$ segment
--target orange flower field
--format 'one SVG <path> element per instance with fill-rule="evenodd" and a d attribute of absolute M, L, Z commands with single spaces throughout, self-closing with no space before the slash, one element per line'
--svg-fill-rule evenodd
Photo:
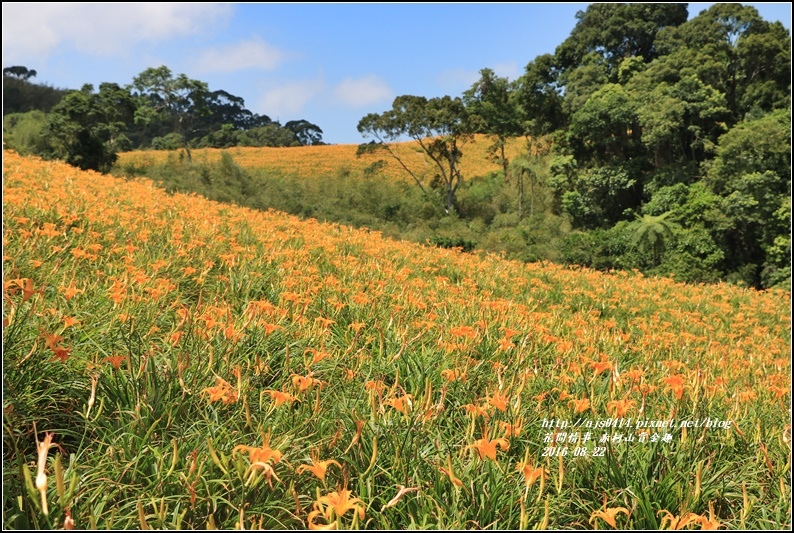
<path fill-rule="evenodd" d="M 216 203 L 194 195 L 167 194 L 146 180 L 128 181 L 4 152 L 3 203 L 3 516 L 5 528 L 193 529 L 218 528 L 402 529 L 785 528 L 791 526 L 791 295 L 780 290 L 761 292 L 729 285 L 687 285 L 625 272 L 610 274 L 538 263 L 524 263 L 389 240 L 376 233 Z M 346 164 L 362 169 L 373 161 L 355 158 L 355 145 L 327 147 L 229 149 L 239 165 L 321 176 Z M 121 154 L 123 162 L 167 156 L 163 152 Z M 195 150 L 194 159 L 218 158 L 219 150 Z M 468 176 L 488 170 L 463 167 Z"/>
<path fill-rule="evenodd" d="M 234 147 L 226 149 L 205 148 L 192 151 L 193 160 L 197 162 L 215 163 L 220 160 L 221 153 L 226 152 L 231 154 L 237 164 L 247 169 L 264 169 L 297 176 L 313 176 L 334 175 L 341 169 L 362 172 L 381 159 L 385 165 L 378 171 L 393 179 L 406 180 L 412 179 L 386 151 L 355 157 L 358 145 L 352 144 L 335 145 L 290 147 Z M 497 164 L 489 161 L 486 150 L 492 141 L 483 136 L 479 135 L 464 146 L 465 154 L 461 161 L 462 174 L 468 177 L 481 176 L 501 168 Z M 416 142 L 407 142 L 397 145 L 397 152 L 411 170 L 419 175 L 429 179 L 437 172 L 432 162 L 425 156 Z M 159 150 L 124 152 L 119 154 L 118 166 L 133 165 L 143 168 L 164 163 L 172 152 Z M 513 139 L 507 144 L 506 155 L 510 160 L 520 153 L 524 147 L 523 139 Z"/>

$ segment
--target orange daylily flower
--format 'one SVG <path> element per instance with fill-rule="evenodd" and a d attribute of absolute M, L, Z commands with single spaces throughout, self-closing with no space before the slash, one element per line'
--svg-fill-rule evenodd
<path fill-rule="evenodd" d="M 666 386 L 666 388 L 673 392 L 676 397 L 680 401 L 686 388 L 688 388 L 684 383 L 684 376 L 680 374 L 677 374 L 664 379 L 663 381 Z"/>
<path fill-rule="evenodd" d="M 599 375 L 599 374 L 609 370 L 613 367 L 612 363 L 607 361 L 594 361 L 589 364 L 593 367 L 594 377 Z"/>
<path fill-rule="evenodd" d="M 322 481 L 324 482 L 327 469 L 331 464 L 335 465 L 341 469 L 341 465 L 336 460 L 330 460 L 320 461 L 317 453 L 313 451 L 311 456 L 312 464 L 311 466 L 305 464 L 298 466 L 296 473 L 300 474 L 306 471 L 309 471 Z"/>
<path fill-rule="evenodd" d="M 228 405 L 234 403 L 238 398 L 238 393 L 232 386 L 232 385 L 225 380 L 217 376 L 216 385 L 213 387 L 208 387 L 202 390 L 208 394 L 210 403 L 217 401 L 222 401 L 223 403 Z"/>
<path fill-rule="evenodd" d="M 465 337 L 469 339 L 474 339 L 478 333 L 475 329 L 470 326 L 459 326 L 450 328 L 449 333 L 454 336 L 461 336 Z"/>
<path fill-rule="evenodd" d="M 483 407 L 472 404 L 466 404 L 460 407 L 464 409 L 468 412 L 466 413 L 472 414 L 473 417 L 481 416 L 487 419 L 489 418 L 489 414 L 487 410 Z"/>
<path fill-rule="evenodd" d="M 501 430 L 505 432 L 504 436 L 505 438 L 512 437 L 519 437 L 522 431 L 523 427 L 523 421 L 520 416 L 516 421 L 516 422 L 512 424 L 504 421 L 500 421 L 499 425 Z"/>
<path fill-rule="evenodd" d="M 703 517 L 694 513 L 689 512 L 681 516 L 676 516 L 666 510 L 660 510 L 657 514 L 665 513 L 660 522 L 660 529 L 679 530 L 683 529 L 692 523 L 699 522 Z"/>
<path fill-rule="evenodd" d="M 624 513 L 627 517 L 630 514 L 627 508 L 623 507 L 619 507 L 615 508 L 606 508 L 602 511 L 599 510 L 592 513 L 589 522 L 592 525 L 599 517 L 614 529 L 617 529 L 616 516 L 620 513 Z"/>
<path fill-rule="evenodd" d="M 563 401 L 572 396 L 568 391 L 556 387 L 552 389 L 552 392 L 557 392 L 558 394 L 558 399 L 559 401 Z"/>
<path fill-rule="evenodd" d="M 407 394 L 403 396 L 398 398 L 392 398 L 384 401 L 383 404 L 390 406 L 404 414 L 412 408 L 412 395 Z"/>
<path fill-rule="evenodd" d="M 525 456 L 525 460 L 516 465 L 516 470 L 520 472 L 524 476 L 525 484 L 527 488 L 531 487 L 538 478 L 545 478 L 546 472 L 545 468 L 541 466 L 539 467 L 534 467 L 527 462 L 527 458 Z"/>
<path fill-rule="evenodd" d="M 503 338 L 499 340 L 498 349 L 500 351 L 505 351 L 510 350 L 510 349 L 515 347 L 515 346 L 509 338 Z"/>
<path fill-rule="evenodd" d="M 569 401 L 569 405 L 572 405 L 576 414 L 586 411 L 590 406 L 590 402 L 588 398 L 582 399 L 573 399 Z"/>
<path fill-rule="evenodd" d="M 312 377 L 312 373 L 310 373 L 306 376 L 301 376 L 297 374 L 292 374 L 292 380 L 293 386 L 297 387 L 300 392 L 304 392 L 309 389 L 315 385 L 321 384 L 321 381 L 316 379 Z"/>
<path fill-rule="evenodd" d="M 288 393 L 280 391 L 272 390 L 265 390 L 264 392 L 268 393 L 274 401 L 276 407 L 277 407 L 287 402 L 291 403 L 297 400 L 297 398 Z"/>
<path fill-rule="evenodd" d="M 337 525 L 335 521 L 331 521 L 330 523 L 326 524 L 315 524 L 314 521 L 317 516 L 324 516 L 323 510 L 315 509 L 309 513 L 307 518 L 308 528 L 311 530 L 337 530 Z"/>
<path fill-rule="evenodd" d="M 507 403 L 509 399 L 507 395 L 502 393 L 496 393 L 488 399 L 488 403 L 492 405 L 497 409 L 505 413 L 507 409 Z"/>
<path fill-rule="evenodd" d="M 45 345 L 52 350 L 56 348 L 64 338 L 59 335 L 55 334 L 49 334 L 43 331 L 43 335 L 45 339 Z"/>
<path fill-rule="evenodd" d="M 462 371 L 450 369 L 446 369 L 441 371 L 440 375 L 450 382 L 454 381 L 459 379 L 462 383 L 466 381 L 466 376 L 467 372 L 464 370 Z"/>
<path fill-rule="evenodd" d="M 108 356 L 103 359 L 103 361 L 111 364 L 117 371 L 120 367 L 122 362 L 126 361 L 126 356 L 116 355 L 114 356 Z"/>
<path fill-rule="evenodd" d="M 503 438 L 499 438 L 492 440 L 488 440 L 487 438 L 477 439 L 473 445 L 466 446 L 468 448 L 472 448 L 476 449 L 480 459 L 487 458 L 496 461 L 496 450 L 497 446 L 504 451 L 509 450 L 509 442 Z"/>
<path fill-rule="evenodd" d="M 319 317 L 315 319 L 315 323 L 316 322 L 320 323 L 323 328 L 326 328 L 335 323 L 335 321 L 334 320 L 321 317 Z"/>
<path fill-rule="evenodd" d="M 627 413 L 629 409 L 636 405 L 636 401 L 627 398 L 620 400 L 615 400 L 608 402 L 607 407 L 608 410 L 613 411 L 613 413 L 616 417 L 620 418 L 624 417 Z"/>
<path fill-rule="evenodd" d="M 70 354 L 71 350 L 60 346 L 56 346 L 58 347 L 51 348 L 54 354 L 53 360 L 59 359 L 61 362 L 65 362 L 68 358 Z"/>
<path fill-rule="evenodd" d="M 76 288 L 72 286 L 68 286 L 66 287 L 60 287 L 59 290 L 64 293 L 64 297 L 68 300 L 66 301 L 70 300 L 79 293 L 83 293 L 84 290 Z"/>
<path fill-rule="evenodd" d="M 351 498 L 352 491 L 345 489 L 341 489 L 322 496 L 314 503 L 315 511 L 322 511 L 323 516 L 330 522 L 336 518 L 344 516 L 348 511 L 352 511 L 358 514 L 359 519 L 363 519 L 365 515 L 363 501 L 359 498 Z"/>
<path fill-rule="evenodd" d="M 718 530 L 723 524 L 715 517 L 714 512 L 713 502 L 709 501 L 709 520 L 702 516 L 699 516 L 698 519 L 701 525 L 701 530 Z"/>
<path fill-rule="evenodd" d="M 247 452 L 249 456 L 250 465 L 248 469 L 251 473 L 251 477 L 249 477 L 249 481 L 253 478 L 256 470 L 261 470 L 271 488 L 273 487 L 271 477 L 280 482 L 280 480 L 276 474 L 274 468 L 269 464 L 272 459 L 273 466 L 277 464 L 283 456 L 282 452 L 276 449 L 272 449 L 269 444 L 269 434 L 264 437 L 262 447 L 252 447 L 245 445 L 236 445 L 232 452 L 233 459 L 238 452 Z"/>

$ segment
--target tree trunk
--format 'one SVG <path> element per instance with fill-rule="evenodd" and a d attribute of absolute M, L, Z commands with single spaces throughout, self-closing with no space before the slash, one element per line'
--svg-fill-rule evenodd
<path fill-rule="evenodd" d="M 504 172 L 505 180 L 507 183 L 508 179 L 508 161 L 505 154 L 505 143 L 504 141 L 500 144 L 501 156 L 501 160 Z"/>
<path fill-rule="evenodd" d="M 523 178 L 524 174 L 523 170 L 519 171 L 517 176 L 518 180 L 518 191 L 519 195 L 518 200 L 518 215 L 519 221 L 523 219 L 523 201 L 524 195 Z"/>

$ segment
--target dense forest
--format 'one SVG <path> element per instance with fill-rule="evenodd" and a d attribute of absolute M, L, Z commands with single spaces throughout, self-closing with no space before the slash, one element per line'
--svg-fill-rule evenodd
<path fill-rule="evenodd" d="M 397 224 L 396 236 L 414 231 L 424 221 L 437 230 L 437 243 L 504 252 L 522 260 L 547 259 L 601 269 L 634 269 L 691 282 L 729 281 L 759 288 L 791 285 L 791 34 L 781 23 L 764 21 L 752 6 L 717 4 L 688 21 L 688 4 L 593 4 L 579 14 L 570 36 L 552 53 L 532 58 L 521 77 L 511 81 L 485 67 L 478 81 L 460 96 L 435 98 L 410 95 L 398 96 L 389 110 L 364 116 L 357 127 L 366 140 L 358 152 L 382 154 L 383 160 L 402 164 L 396 142 L 414 139 L 435 171 L 429 180 L 402 165 L 418 193 L 389 198 L 370 210 L 369 226 L 393 224 L 396 212 L 414 213 Z M 29 83 L 26 71 L 4 72 L 4 114 L 5 144 L 19 151 L 60 158 L 84 168 L 110 169 L 118 151 L 140 148 L 183 149 L 189 162 L 192 147 L 311 145 L 323 143 L 320 128 L 302 119 L 282 125 L 246 110 L 242 99 L 160 67 L 140 73 L 127 88 L 108 83 L 64 94 Z M 330 218 L 344 209 L 319 212 L 307 187 L 296 180 L 290 193 L 230 198 L 238 203 Z M 459 166 L 475 133 L 489 136 L 489 155 L 502 171 L 490 176 L 464 176 Z M 517 137 L 527 140 L 523 156 L 508 158 L 504 147 Z M 24 84 L 41 92 L 41 106 L 31 105 Z M 405 203 L 432 202 L 429 215 Z M 337 187 L 359 187 L 349 181 L 336 183 Z M 155 176 L 168 185 L 167 171 Z M 340 196 L 348 211 L 356 207 Z"/>

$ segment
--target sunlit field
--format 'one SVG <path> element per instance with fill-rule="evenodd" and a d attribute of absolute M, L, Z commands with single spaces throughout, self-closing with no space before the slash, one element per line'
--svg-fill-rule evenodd
<path fill-rule="evenodd" d="M 610 274 L 538 263 L 523 263 L 385 239 L 377 233 L 215 203 L 194 195 L 168 194 L 146 181 L 128 181 L 5 152 L 3 186 L 3 520 L 5 528 L 192 529 L 218 528 L 673 529 L 787 528 L 791 525 L 790 292 L 759 292 L 730 285 L 686 285 L 625 272 Z M 311 174 L 339 168 L 343 159 L 363 168 L 373 161 L 355 158 L 355 145 L 330 147 L 230 149 L 237 163 Z M 194 159 L 217 157 L 217 150 L 196 150 Z M 163 153 L 122 154 L 122 158 L 165 157 Z"/>
<path fill-rule="evenodd" d="M 358 145 L 352 144 L 291 147 L 234 147 L 226 149 L 205 148 L 192 151 L 192 157 L 195 162 L 217 163 L 223 152 L 231 153 L 235 162 L 244 168 L 274 171 L 283 175 L 312 176 L 335 175 L 339 172 L 356 173 L 366 175 L 367 171 L 379 173 L 396 180 L 411 180 L 410 175 L 385 151 L 356 156 Z M 494 142 L 481 134 L 465 144 L 465 154 L 461 161 L 461 167 L 464 177 L 482 176 L 502 168 L 488 158 L 487 148 Z M 414 142 L 406 142 L 395 146 L 396 153 L 414 173 L 429 180 L 438 172 L 431 160 L 425 156 L 418 144 Z M 117 166 L 122 168 L 128 164 L 142 169 L 164 163 L 172 152 L 161 151 L 137 151 L 120 153 Z M 506 156 L 510 159 L 519 154 L 525 147 L 524 139 L 511 139 L 506 146 Z"/>

